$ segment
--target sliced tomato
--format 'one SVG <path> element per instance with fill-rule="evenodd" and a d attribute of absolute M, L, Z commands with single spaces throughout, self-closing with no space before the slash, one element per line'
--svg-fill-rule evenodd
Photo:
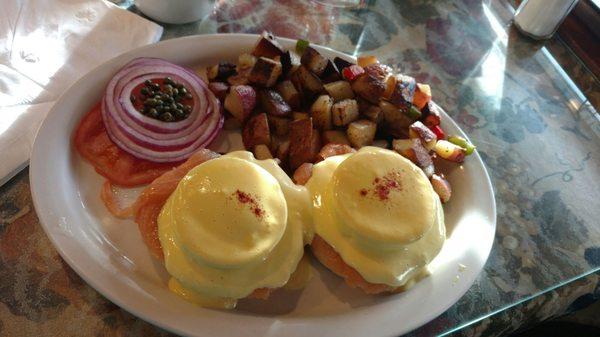
<path fill-rule="evenodd" d="M 90 162 L 98 173 L 105 177 L 113 184 L 126 187 L 130 187 L 148 184 L 161 175 L 179 164 L 180 163 L 156 163 L 146 160 L 137 158 L 130 154 L 120 149 L 115 143 L 111 141 L 107 133 L 102 119 L 101 110 L 101 105 L 98 104 L 82 118 L 75 132 L 73 140 L 75 147 L 82 156 Z"/>

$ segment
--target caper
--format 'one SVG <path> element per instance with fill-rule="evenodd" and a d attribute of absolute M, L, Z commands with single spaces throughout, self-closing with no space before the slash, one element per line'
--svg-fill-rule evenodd
<path fill-rule="evenodd" d="M 187 89 L 184 87 L 179 89 L 180 94 L 184 95 L 187 94 Z"/>
<path fill-rule="evenodd" d="M 191 112 L 192 108 L 190 105 L 184 105 L 184 111 L 189 112 L 187 113 Z"/>
<path fill-rule="evenodd" d="M 176 103 L 177 110 L 178 109 L 183 110 L 184 108 L 183 104 L 179 103 Z"/>
<path fill-rule="evenodd" d="M 172 95 L 175 96 L 177 96 L 179 94 L 179 90 L 177 89 L 173 89 L 172 91 Z"/>
<path fill-rule="evenodd" d="M 163 90 L 164 90 L 168 91 L 173 90 L 173 86 L 169 84 L 168 84 L 164 86 L 163 85 Z"/>
<path fill-rule="evenodd" d="M 177 109 L 177 105 L 174 103 L 172 103 L 168 106 L 170 106 L 171 110 L 175 110 Z"/>
<path fill-rule="evenodd" d="M 151 117 L 155 118 L 159 115 L 157 109 L 156 109 L 153 108 L 148 110 L 148 115 Z"/>
<path fill-rule="evenodd" d="M 181 83 L 176 83 L 175 87 L 177 87 L 179 89 L 184 88 L 184 85 Z"/>
<path fill-rule="evenodd" d="M 160 90 L 160 85 L 157 83 L 152 83 L 152 86 L 154 90 Z"/>
<path fill-rule="evenodd" d="M 140 90 L 140 92 L 141 94 L 146 96 L 150 93 L 149 92 L 148 88 L 144 87 Z"/>
<path fill-rule="evenodd" d="M 145 80 L 144 83 L 146 86 L 151 87 L 153 86 L 153 82 L 150 80 Z"/>
<path fill-rule="evenodd" d="M 179 118 L 181 118 L 185 117 L 185 115 L 184 111 L 180 109 L 176 109 L 175 111 L 174 109 L 174 115 Z"/>
<path fill-rule="evenodd" d="M 165 83 L 168 84 L 174 84 L 174 82 L 171 77 L 166 77 L 164 80 Z"/>
<path fill-rule="evenodd" d="M 144 105 L 149 106 L 153 106 L 157 104 L 157 100 L 151 98 L 144 100 Z"/>
<path fill-rule="evenodd" d="M 161 120 L 168 122 L 173 121 L 173 115 L 170 113 L 168 112 L 166 112 L 161 115 L 160 116 Z"/>
<path fill-rule="evenodd" d="M 191 93 L 187 93 L 185 96 L 186 99 L 192 99 L 193 95 L 192 97 Z"/>
<path fill-rule="evenodd" d="M 162 105 L 162 110 L 163 112 L 167 112 L 171 111 L 171 109 L 169 105 L 164 105 L 163 107 Z"/>

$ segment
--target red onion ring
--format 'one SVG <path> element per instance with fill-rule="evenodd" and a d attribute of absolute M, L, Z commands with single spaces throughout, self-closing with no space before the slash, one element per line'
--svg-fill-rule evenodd
<path fill-rule="evenodd" d="M 190 70 L 163 60 L 154 58 L 138 58 L 128 63 L 119 71 L 114 76 L 109 83 L 102 101 L 102 116 L 109 138 L 120 148 L 138 158 L 156 162 L 175 162 L 185 160 L 200 147 L 205 147 L 213 141 L 222 127 L 224 118 L 221 111 L 220 102 L 208 88 L 205 82 Z M 129 99 L 134 89 L 146 80 L 169 77 L 189 88 L 192 95 L 193 108 L 188 117 L 181 121 L 175 122 L 164 122 L 148 117 L 137 111 Z"/>

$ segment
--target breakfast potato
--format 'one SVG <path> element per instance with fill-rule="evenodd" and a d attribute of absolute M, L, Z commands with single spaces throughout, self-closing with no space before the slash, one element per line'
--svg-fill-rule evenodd
<path fill-rule="evenodd" d="M 219 64 L 211 66 L 207 68 L 207 78 L 211 81 L 224 81 L 229 77 L 236 74 L 236 65 L 228 62 L 220 62 Z"/>
<path fill-rule="evenodd" d="M 323 83 L 316 75 L 311 72 L 302 64 L 291 76 L 291 80 L 299 91 L 304 94 L 313 95 L 318 94 L 324 91 Z"/>
<path fill-rule="evenodd" d="M 313 127 L 312 118 L 293 121 L 290 125 L 290 131 L 289 138 L 290 142 L 289 155 L 289 159 L 288 161 L 291 169 L 294 170 L 303 163 L 308 162 L 314 162 L 321 147 L 320 144 L 320 138 L 318 133 Z"/>
<path fill-rule="evenodd" d="M 303 119 L 307 119 L 311 117 L 309 115 L 308 113 L 300 112 L 293 112 L 292 116 L 294 117 L 292 118 L 294 121 Z"/>
<path fill-rule="evenodd" d="M 265 113 L 261 113 L 250 118 L 244 127 L 242 131 L 242 140 L 245 147 L 249 151 L 253 150 L 256 145 L 263 144 L 269 146 L 271 141 L 271 136 L 267 116 Z"/>
<path fill-rule="evenodd" d="M 323 144 L 331 144 L 329 143 L 335 144 L 350 145 L 350 143 L 347 137 L 345 132 L 338 130 L 327 130 L 322 133 L 322 138 Z"/>
<path fill-rule="evenodd" d="M 356 78 L 352 84 L 352 88 L 356 94 L 374 104 L 378 103 L 386 88 L 385 81 L 388 75 L 387 69 L 379 64 L 373 64 L 364 68 L 364 73 Z"/>
<path fill-rule="evenodd" d="M 252 55 L 259 57 L 274 58 L 277 56 L 281 56 L 284 52 L 282 47 L 273 35 L 267 32 L 263 32 L 260 37 L 253 49 Z"/>
<path fill-rule="evenodd" d="M 341 72 L 343 69 L 352 65 L 354 65 L 354 63 L 352 63 L 346 60 L 336 56 L 333 61 L 337 69 Z"/>
<path fill-rule="evenodd" d="M 434 148 L 437 141 L 437 136 L 426 126 L 420 121 L 417 121 L 409 126 L 409 138 L 413 139 L 417 138 L 421 140 L 424 146 L 430 151 Z"/>
<path fill-rule="evenodd" d="M 285 139 L 287 140 L 281 142 L 277 148 L 278 149 L 274 152 L 276 153 L 276 157 L 280 160 L 283 165 L 286 165 L 287 163 L 289 152 L 289 146 L 290 144 L 289 139 Z"/>
<path fill-rule="evenodd" d="M 327 66 L 323 72 L 320 77 L 321 78 L 323 83 L 329 83 L 341 80 L 341 75 L 338 70 L 334 64 L 331 60 L 328 60 Z"/>
<path fill-rule="evenodd" d="M 452 193 L 451 186 L 449 182 L 445 178 L 443 174 L 437 175 L 438 174 L 433 174 L 430 179 L 430 181 L 434 190 L 439 196 L 442 203 L 446 203 L 450 200 Z"/>
<path fill-rule="evenodd" d="M 439 108 L 434 104 L 430 101 L 428 103 L 424 109 L 424 115 L 423 122 L 426 126 L 431 127 L 435 126 L 440 125 L 441 121 L 441 113 Z"/>
<path fill-rule="evenodd" d="M 303 65 L 310 71 L 318 76 L 320 76 L 328 65 L 328 59 L 324 57 L 315 49 L 309 46 L 304 49 L 301 59 L 301 64 Z"/>
<path fill-rule="evenodd" d="M 253 87 L 246 85 L 235 85 L 237 86 L 232 86 L 230 91 L 225 98 L 224 105 L 225 109 L 235 117 L 243 124 L 251 114 L 256 104 L 256 93 Z"/>
<path fill-rule="evenodd" d="M 428 177 L 431 177 L 434 173 L 435 170 L 431 156 L 429 155 L 429 151 L 424 147 L 420 139 L 395 139 L 392 143 L 392 149 L 413 162 L 413 163 L 421 168 Z"/>
<path fill-rule="evenodd" d="M 417 83 L 416 88 L 413 99 L 413 104 L 420 110 L 422 109 L 428 104 L 432 97 L 431 93 L 431 89 L 429 85 L 425 84 Z"/>
<path fill-rule="evenodd" d="M 249 84 L 249 80 L 248 79 L 251 69 L 249 69 L 244 71 L 240 71 L 235 75 L 231 76 L 227 78 L 227 83 L 232 86 L 237 85 L 245 85 Z"/>
<path fill-rule="evenodd" d="M 373 122 L 369 120 L 359 120 L 353 122 L 349 124 L 347 131 L 347 135 L 349 140 L 353 147 L 358 148 L 368 145 L 372 144 L 376 133 L 377 125 Z"/>
<path fill-rule="evenodd" d="M 332 82 L 324 85 L 324 88 L 328 94 L 332 97 L 335 102 L 341 101 L 341 100 L 354 98 L 355 95 L 349 82 L 344 80 Z"/>
<path fill-rule="evenodd" d="M 295 184 L 301 185 L 305 185 L 308 181 L 312 175 L 313 164 L 311 163 L 304 163 L 298 167 L 294 172 L 292 178 Z"/>
<path fill-rule="evenodd" d="M 378 147 L 386 149 L 389 149 L 389 142 L 386 140 L 382 139 L 378 139 L 373 141 L 372 146 Z"/>
<path fill-rule="evenodd" d="M 299 66 L 301 65 L 300 60 L 300 56 L 294 52 L 289 50 L 280 56 L 280 61 L 282 65 L 282 74 L 285 78 L 289 77 L 290 74 L 296 71 Z"/>
<path fill-rule="evenodd" d="M 254 147 L 254 155 L 256 159 L 261 160 L 269 159 L 273 159 L 273 157 L 270 150 L 268 146 L 263 144 L 259 144 Z"/>
<path fill-rule="evenodd" d="M 258 94 L 259 99 L 262 109 L 270 115 L 282 117 L 289 116 L 292 111 L 291 107 L 287 103 L 283 98 L 277 91 L 269 89 L 261 89 Z"/>
<path fill-rule="evenodd" d="M 384 114 L 382 110 L 379 106 L 370 105 L 363 113 L 365 117 L 374 122 L 377 124 L 381 124 L 384 119 Z"/>
<path fill-rule="evenodd" d="M 249 82 L 256 85 L 264 87 L 272 87 L 276 82 L 282 72 L 282 66 L 280 62 L 275 60 L 270 59 L 265 57 L 260 57 L 253 66 L 248 78 Z"/>
<path fill-rule="evenodd" d="M 207 84 L 212 93 L 218 98 L 220 102 L 223 102 L 226 96 L 229 89 L 229 85 L 227 83 L 221 82 L 211 82 Z"/>
<path fill-rule="evenodd" d="M 257 60 L 257 57 L 247 53 L 243 53 L 238 56 L 237 69 L 238 71 L 243 70 L 249 70 L 253 68 Z"/>
<path fill-rule="evenodd" d="M 382 100 L 379 102 L 379 106 L 383 114 L 384 124 L 386 131 L 392 135 L 398 137 L 405 136 L 407 132 L 408 128 L 414 121 L 406 116 L 403 111 L 394 105 L 387 101 Z"/>
<path fill-rule="evenodd" d="M 409 76 L 398 74 L 395 79 L 395 85 L 387 100 L 398 107 L 402 107 L 408 104 L 413 102 L 413 99 L 416 87 L 416 83 L 415 79 Z"/>
<path fill-rule="evenodd" d="M 285 80 L 276 85 L 277 90 L 292 109 L 298 110 L 301 105 L 301 96 L 299 92 L 295 87 L 292 82 L 288 80 Z"/>
<path fill-rule="evenodd" d="M 436 142 L 434 149 L 435 153 L 440 157 L 447 160 L 459 163 L 463 162 L 467 151 L 463 148 L 457 145 L 445 140 L 441 140 Z"/>
<path fill-rule="evenodd" d="M 330 96 L 326 95 L 320 95 L 315 101 L 311 107 L 310 112 L 315 128 L 322 130 L 327 130 L 331 129 L 332 125 L 332 112 L 333 100 Z"/>
<path fill-rule="evenodd" d="M 268 121 L 271 128 L 274 134 L 278 136 L 286 136 L 289 132 L 289 123 L 290 125 L 291 121 L 289 118 L 270 115 L 268 115 Z"/>
<path fill-rule="evenodd" d="M 333 156 L 356 152 L 357 151 L 348 145 L 331 143 L 325 145 L 319 152 L 317 156 L 317 162 L 321 161 L 325 159 Z"/>
<path fill-rule="evenodd" d="M 342 126 L 347 125 L 352 122 L 359 118 L 359 110 L 357 101 L 352 99 L 346 99 L 333 104 L 331 111 L 333 124 L 336 126 Z"/>
<path fill-rule="evenodd" d="M 226 118 L 224 122 L 223 127 L 226 130 L 240 130 L 242 127 L 242 123 L 236 118 L 232 116 L 230 116 Z"/>

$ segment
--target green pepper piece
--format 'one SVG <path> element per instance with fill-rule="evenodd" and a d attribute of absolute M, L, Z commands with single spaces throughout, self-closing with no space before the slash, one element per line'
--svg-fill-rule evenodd
<path fill-rule="evenodd" d="M 406 115 L 413 120 L 416 120 L 420 118 L 421 116 L 421 111 L 413 105 L 411 105 L 409 109 L 404 110 Z"/>
<path fill-rule="evenodd" d="M 465 149 L 465 154 L 467 155 L 471 155 L 474 151 L 476 147 L 465 139 L 465 138 L 459 136 L 453 135 L 448 138 L 448 141 Z"/>
<path fill-rule="evenodd" d="M 309 45 L 310 44 L 309 41 L 301 39 L 298 39 L 296 45 L 296 52 L 301 55 L 303 54 L 305 50 Z"/>

